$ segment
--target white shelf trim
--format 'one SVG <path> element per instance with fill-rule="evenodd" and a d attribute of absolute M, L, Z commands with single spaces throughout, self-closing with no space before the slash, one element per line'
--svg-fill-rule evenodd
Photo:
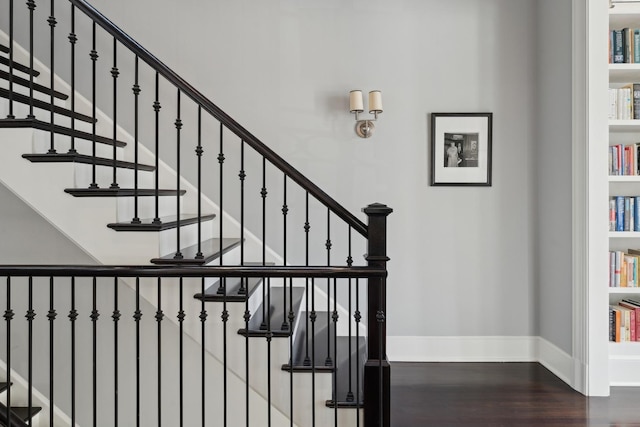
<path fill-rule="evenodd" d="M 612 294 L 640 294 L 640 287 L 636 288 L 632 287 L 609 287 L 609 293 Z"/>

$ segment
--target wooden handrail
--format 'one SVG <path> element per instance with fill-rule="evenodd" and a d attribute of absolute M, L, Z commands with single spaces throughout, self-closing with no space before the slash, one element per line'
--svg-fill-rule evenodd
<path fill-rule="evenodd" d="M 130 266 L 80 265 L 0 265 L 0 277 L 239 277 L 284 278 L 379 278 L 388 276 L 386 269 L 374 267 L 339 267 L 291 266 L 194 266 L 190 267 L 170 266 Z"/>
<path fill-rule="evenodd" d="M 368 239 L 368 229 L 365 224 L 296 169 L 228 115 L 205 96 L 142 46 L 96 9 L 84 0 L 69 0 L 72 4 L 120 42 L 192 100 L 215 118 L 280 170 L 343 220 L 364 237 Z"/>

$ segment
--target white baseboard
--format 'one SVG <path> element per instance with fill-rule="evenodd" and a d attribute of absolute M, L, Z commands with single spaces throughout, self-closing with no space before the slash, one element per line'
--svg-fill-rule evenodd
<path fill-rule="evenodd" d="M 450 336 L 444 337 L 422 336 L 389 336 L 387 340 L 387 352 L 389 360 L 394 362 L 539 362 L 567 384 L 574 387 L 574 358 L 542 337 L 529 336 L 514 337 L 506 336 L 479 336 L 469 337 Z"/>

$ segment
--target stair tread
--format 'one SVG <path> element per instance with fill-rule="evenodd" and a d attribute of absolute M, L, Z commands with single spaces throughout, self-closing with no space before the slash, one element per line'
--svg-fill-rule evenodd
<path fill-rule="evenodd" d="M 9 47 L 6 46 L 2 44 L 0 44 L 0 52 L 5 53 L 10 53 L 10 51 Z"/>
<path fill-rule="evenodd" d="M 241 239 L 237 238 L 222 238 L 222 250 L 220 250 L 221 242 L 220 238 L 213 238 L 203 241 L 200 245 L 196 244 L 185 248 L 181 248 L 183 259 L 174 259 L 175 253 L 168 254 L 159 258 L 152 259 L 150 263 L 157 264 L 179 264 L 202 265 L 206 264 L 235 248 L 241 243 Z M 202 258 L 196 258 L 198 253 L 199 245 L 202 253 Z"/>
<path fill-rule="evenodd" d="M 136 195 L 136 190 L 132 188 L 119 188 L 115 189 L 109 188 L 68 188 L 63 191 L 76 197 L 132 197 Z M 137 195 L 139 196 L 146 197 L 158 195 L 159 196 L 175 196 L 179 193 L 177 190 L 165 189 L 161 189 L 157 190 L 153 189 L 137 189 Z M 180 190 L 180 195 L 183 195 L 187 192 L 184 190 Z"/>
<path fill-rule="evenodd" d="M 244 328 L 238 331 L 238 334 L 253 337 L 265 337 L 269 332 L 274 337 L 289 337 L 291 334 L 291 324 L 285 331 L 281 327 L 284 320 L 285 310 L 283 300 L 283 287 L 272 287 L 270 291 L 271 309 L 268 314 L 271 330 L 261 329 L 261 325 L 263 321 L 262 309 L 264 302 L 258 308 L 251 318 L 248 325 L 248 329 Z M 290 290 L 293 295 L 293 305 L 292 309 L 293 313 L 298 313 L 299 309 L 305 289 L 301 287 L 294 287 Z M 287 286 L 287 310 L 291 302 L 289 300 L 290 288 Z M 287 323 L 288 321 L 288 309 L 287 311 Z"/>
<path fill-rule="evenodd" d="M 284 371 L 304 372 L 313 370 L 309 361 L 305 366 L 305 360 L 315 354 L 314 359 L 315 371 L 322 372 L 333 372 L 335 367 L 335 378 L 337 382 L 335 388 L 338 397 L 337 402 L 338 407 L 349 407 L 356 406 L 356 402 L 347 400 L 347 394 L 349 390 L 349 373 L 351 373 L 351 380 L 352 384 L 351 391 L 354 396 L 357 395 L 355 385 L 358 379 L 355 369 L 359 366 L 359 395 L 362 400 L 363 393 L 363 367 L 366 360 L 366 341 L 363 336 L 355 337 L 355 331 L 353 336 L 341 336 L 335 337 L 333 319 L 328 319 L 327 311 L 316 312 L 315 333 L 313 343 L 309 341 L 309 354 L 306 353 L 307 328 L 306 313 L 302 314 L 294 342 L 293 355 L 293 366 L 286 364 L 281 367 Z M 349 368 L 349 348 L 351 348 L 351 372 Z M 335 406 L 333 399 L 326 402 L 327 406 Z M 327 356 L 331 357 L 331 365 L 326 367 Z M 327 345 L 328 338 L 330 346 L 329 351 Z M 309 333 L 311 329 L 311 324 L 309 320 Z M 361 360 L 358 365 L 358 356 Z"/>
<path fill-rule="evenodd" d="M 28 66 L 15 61 L 14 58 L 13 65 L 13 70 L 21 72 L 29 75 L 33 75 L 34 77 L 38 77 L 41 73 L 36 70 L 32 70 Z M 0 63 L 9 67 L 10 63 L 10 58 L 4 56 L 0 56 Z"/>
<path fill-rule="evenodd" d="M 58 163 L 72 162 L 92 165 L 94 162 L 94 157 L 87 155 L 76 153 L 60 153 L 50 154 L 23 154 L 22 157 L 34 163 Z M 113 167 L 113 159 L 99 157 L 95 157 L 95 165 Z M 116 167 L 127 169 L 135 169 L 136 163 L 118 160 L 116 162 Z M 154 171 L 156 166 L 142 164 L 138 163 L 138 170 L 143 171 Z"/>
<path fill-rule="evenodd" d="M 228 302 L 245 302 L 248 297 L 251 296 L 263 279 L 261 278 L 226 278 L 226 296 L 217 292 L 220 288 L 220 280 L 217 281 L 202 293 L 195 294 L 193 299 L 196 299 L 207 302 L 224 302 L 225 300 Z M 239 292 L 242 279 L 244 282 L 244 293 Z"/>
<path fill-rule="evenodd" d="M 32 128 L 45 131 L 49 131 L 53 130 L 54 133 L 88 141 L 94 141 L 94 135 L 91 133 L 78 130 L 74 130 L 67 127 L 55 124 L 53 125 L 42 120 L 25 118 L 26 119 L 0 119 L 0 128 Z M 95 136 L 95 142 L 107 145 L 114 145 L 113 138 L 96 135 Z M 115 141 L 115 145 L 119 147 L 123 147 L 127 145 L 127 142 Z"/>
<path fill-rule="evenodd" d="M 6 382 L 0 382 L 0 393 L 4 392 L 8 387 L 10 385 Z"/>
<path fill-rule="evenodd" d="M 96 120 L 86 115 L 55 105 L 53 107 L 54 113 L 65 116 L 74 118 L 78 120 L 90 123 L 94 123 Z M 29 96 L 18 93 L 14 91 L 12 99 L 16 102 L 28 105 L 32 104 Z M 51 110 L 51 104 L 48 102 L 33 98 L 33 106 L 36 108 L 47 111 L 47 112 Z M 8 89 L 0 88 L 0 97 L 9 99 L 11 93 Z"/>
<path fill-rule="evenodd" d="M 111 223 L 106 226 L 117 231 L 161 231 L 177 227 L 178 223 L 178 218 L 175 214 L 171 216 L 161 217 L 159 222 L 154 222 L 154 219 L 141 219 L 139 224 L 135 224 L 130 222 Z M 184 226 L 194 224 L 198 222 L 198 218 L 197 214 L 180 214 L 180 226 Z M 205 214 L 201 216 L 201 221 L 209 221 L 215 218 L 216 214 Z"/>
<path fill-rule="evenodd" d="M 49 87 L 33 82 L 33 87 L 34 91 L 35 91 L 49 95 L 53 94 L 53 96 L 59 99 L 66 100 L 70 97 L 66 94 L 55 90 L 52 91 Z M 27 88 L 31 85 L 29 80 L 14 74 L 12 79 L 13 83 Z M 0 69 L 0 79 L 3 79 L 9 81 L 12 75 L 8 72 Z"/>

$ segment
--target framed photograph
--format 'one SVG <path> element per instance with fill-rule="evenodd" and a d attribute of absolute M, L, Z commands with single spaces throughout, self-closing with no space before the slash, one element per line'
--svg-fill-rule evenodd
<path fill-rule="evenodd" d="M 492 142 L 492 113 L 431 113 L 431 186 L 491 186 Z"/>

